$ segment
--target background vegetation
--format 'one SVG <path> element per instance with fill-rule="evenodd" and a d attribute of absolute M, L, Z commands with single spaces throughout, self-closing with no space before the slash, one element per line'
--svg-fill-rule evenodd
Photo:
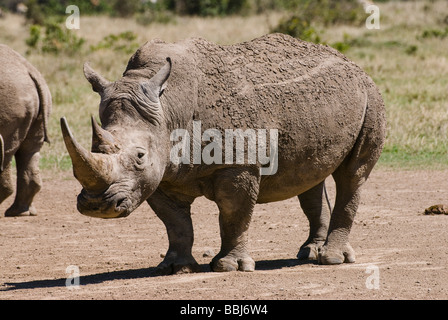
<path fill-rule="evenodd" d="M 65 151 L 59 129 L 59 118 L 66 115 L 76 136 L 85 146 L 89 146 L 91 137 L 89 115 L 97 113 L 99 98 L 91 89 L 82 72 L 82 64 L 86 61 L 111 81 L 120 77 L 131 54 L 148 39 L 160 38 L 168 42 L 194 36 L 199 36 L 221 44 L 229 44 L 249 40 L 270 32 L 283 32 L 305 40 L 330 45 L 341 51 L 363 68 L 379 86 L 387 107 L 388 131 L 386 146 L 379 164 L 386 167 L 447 169 L 448 129 L 448 2 L 444 0 L 410 1 L 374 1 L 380 8 L 381 30 L 370 30 L 365 27 L 365 21 L 368 16 L 357 0 L 241 0 L 160 0 L 156 2 L 136 0 L 127 1 L 79 0 L 25 0 L 28 10 L 21 14 L 16 13 L 18 0 L 0 0 L 3 16 L 0 20 L 0 42 L 8 45 L 27 57 L 44 75 L 52 91 L 54 107 L 50 123 L 51 144 L 42 149 L 42 168 L 69 170 L 70 161 Z M 65 7 L 70 4 L 77 4 L 81 12 L 81 27 L 78 31 L 65 29 Z"/>

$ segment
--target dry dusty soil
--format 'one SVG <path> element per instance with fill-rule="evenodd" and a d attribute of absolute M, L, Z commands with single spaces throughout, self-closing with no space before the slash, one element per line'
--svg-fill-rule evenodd
<path fill-rule="evenodd" d="M 424 215 L 424 210 L 431 205 L 448 202 L 448 171 L 394 171 L 390 169 L 379 169 L 374 171 L 364 187 L 362 200 L 351 234 L 351 243 L 357 254 L 357 263 L 334 266 L 319 266 L 315 261 L 301 262 L 295 259 L 298 249 L 308 236 L 308 224 L 296 198 L 280 202 L 256 206 L 250 230 L 250 249 L 256 264 L 256 272 L 213 273 L 209 270 L 210 252 L 218 253 L 220 244 L 217 206 L 203 198 L 197 199 L 192 209 L 195 232 L 193 253 L 202 268 L 202 273 L 167 276 L 154 276 L 153 272 L 167 248 L 167 238 L 165 228 L 146 203 L 127 218 L 112 220 L 101 220 L 83 216 L 76 211 L 76 197 L 81 188 L 69 172 L 56 177 L 44 171 L 44 187 L 35 200 L 40 215 L 33 217 L 5 218 L 3 214 L 13 199 L 8 199 L 0 207 L 0 300 L 69 299 L 94 299 L 221 300 L 278 299 L 282 300 L 319 299 L 448 299 L 448 215 Z M 78 282 L 69 278 L 71 271 L 79 271 L 79 286 L 72 286 Z M 334 200 L 334 186 L 329 179 L 330 194 Z"/>

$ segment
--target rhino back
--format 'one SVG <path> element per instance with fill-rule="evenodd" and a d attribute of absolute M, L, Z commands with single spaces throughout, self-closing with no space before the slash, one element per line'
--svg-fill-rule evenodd
<path fill-rule="evenodd" d="M 363 71 L 337 51 L 328 47 L 309 43 L 281 34 L 271 34 L 248 42 L 223 47 L 199 38 L 188 39 L 177 43 L 166 43 L 160 40 L 154 40 L 147 43 L 138 50 L 130 60 L 124 75 L 130 77 L 149 77 L 156 73 L 167 57 L 173 59 L 173 69 L 166 92 L 162 99 L 163 104 L 171 113 L 184 115 L 190 122 L 194 114 L 195 119 L 202 120 L 204 125 L 216 128 L 239 128 L 283 126 L 291 121 L 291 115 L 302 123 L 310 115 L 310 111 L 331 107 L 337 113 L 346 113 L 340 109 L 349 104 L 352 109 L 354 102 L 364 99 L 364 83 L 368 77 Z M 363 113 L 361 105 L 359 114 Z"/>
<path fill-rule="evenodd" d="M 5 163 L 10 160 L 13 155 L 27 136 L 30 129 L 35 123 L 42 128 L 38 131 L 42 134 L 42 139 L 46 139 L 46 132 L 44 125 L 51 109 L 51 96 L 48 87 L 39 72 L 24 58 L 19 54 L 7 46 L 0 43 L 0 133 L 4 139 L 5 147 Z"/>
<path fill-rule="evenodd" d="M 357 101 L 364 100 L 363 83 L 366 76 L 361 70 L 336 51 L 329 48 L 304 42 L 282 34 L 274 34 L 238 45 L 221 47 L 204 42 L 197 43 L 203 58 L 198 66 L 202 72 L 198 93 L 198 112 L 202 114 L 202 120 L 206 122 L 209 117 L 212 126 L 217 122 L 222 123 L 228 128 L 244 128 L 248 127 L 267 128 L 273 127 L 284 128 L 287 133 L 294 133 L 287 127 L 311 127 L 320 122 L 315 118 L 322 113 L 324 118 L 336 119 L 338 114 L 344 114 L 344 118 L 350 116 L 344 109 L 348 107 L 353 109 Z M 349 122 L 361 117 L 363 106 L 359 106 L 358 112 L 351 112 L 355 118 Z"/>

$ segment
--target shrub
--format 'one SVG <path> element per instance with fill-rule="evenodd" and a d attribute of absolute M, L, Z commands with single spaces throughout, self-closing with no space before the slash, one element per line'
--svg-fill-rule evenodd
<path fill-rule="evenodd" d="M 139 24 L 146 25 L 154 22 L 161 23 L 169 23 L 175 20 L 174 14 L 170 11 L 169 11 L 165 1 L 158 1 L 154 3 L 152 1 L 148 1 L 143 4 L 141 12 L 137 15 L 136 20 Z"/>
<path fill-rule="evenodd" d="M 37 0 L 28 0 L 27 3 L 27 8 L 26 17 L 27 21 L 34 25 L 44 25 L 45 21 L 45 16 Z"/>
<path fill-rule="evenodd" d="M 64 27 L 62 27 L 58 24 L 54 23 L 48 23 L 46 26 L 45 36 L 43 40 L 42 47 L 42 51 L 45 52 L 57 54 L 63 52 L 70 54 L 73 54 L 81 50 L 85 40 L 76 36 L 73 32 Z"/>
<path fill-rule="evenodd" d="M 275 29 L 271 30 L 273 32 L 285 33 L 294 37 L 302 40 L 316 43 L 320 43 L 321 40 L 315 29 L 311 24 L 309 20 L 298 15 L 294 15 L 286 19 L 282 19 Z"/>
<path fill-rule="evenodd" d="M 307 16 L 311 21 L 322 23 L 326 25 L 337 24 L 357 24 L 363 22 L 365 19 L 365 13 L 361 4 L 356 0 L 281 0 L 277 1 L 271 0 L 257 0 L 257 2 L 267 2 L 268 7 L 273 7 L 277 9 L 285 9 L 295 15 L 299 14 L 303 16 Z"/>
<path fill-rule="evenodd" d="M 111 34 L 104 37 L 102 41 L 95 46 L 91 46 L 90 49 L 91 51 L 95 51 L 103 49 L 109 49 L 120 52 L 120 51 L 125 53 L 130 54 L 134 52 L 138 49 L 139 45 L 136 41 L 137 35 L 131 31 L 126 31 L 119 34 Z"/>
<path fill-rule="evenodd" d="M 414 55 L 416 54 L 418 50 L 418 46 L 414 45 L 410 45 L 406 47 L 405 52 L 406 54 L 410 55 Z"/>
<path fill-rule="evenodd" d="M 287 17 L 281 20 L 277 26 L 271 29 L 271 32 L 281 32 L 303 40 L 316 43 L 320 43 L 321 39 L 314 26 L 320 24 L 325 26 L 337 24 L 357 24 L 365 19 L 365 14 L 360 4 L 355 0 L 293 0 L 289 2 L 282 1 L 284 6 L 293 12 Z M 350 47 L 347 41 L 334 44 L 338 50 L 345 51 Z"/>
<path fill-rule="evenodd" d="M 141 7 L 140 4 L 140 0 L 128 0 L 124 1 L 120 0 L 115 0 L 113 6 L 113 13 L 116 15 L 123 17 L 128 17 L 133 15 L 137 12 L 138 12 Z"/>
<path fill-rule="evenodd" d="M 58 54 L 63 53 L 71 55 L 78 53 L 81 50 L 85 40 L 76 36 L 73 32 L 61 26 L 57 23 L 47 22 L 44 27 L 33 25 L 30 28 L 30 36 L 26 39 L 26 43 L 29 48 L 41 51 L 43 53 L 47 53 Z M 42 38 L 42 29 L 45 29 L 44 35 Z"/>
<path fill-rule="evenodd" d="M 214 16 L 236 14 L 241 12 L 245 9 L 248 8 L 249 4 L 247 0 L 165 0 L 168 9 L 175 11 L 177 14 L 186 15 L 210 16 Z"/>
<path fill-rule="evenodd" d="M 31 25 L 29 29 L 30 36 L 26 39 L 26 45 L 32 48 L 36 48 L 39 42 L 41 33 L 41 27 L 38 25 Z"/>
<path fill-rule="evenodd" d="M 347 40 L 346 42 L 345 40 L 343 41 L 336 42 L 332 44 L 331 43 L 331 48 L 332 47 L 337 50 L 341 52 L 341 53 L 345 53 L 349 48 L 350 50 L 350 45 Z"/>
<path fill-rule="evenodd" d="M 444 28 L 446 29 L 428 29 L 424 30 L 420 36 L 416 38 L 420 38 L 425 39 L 428 38 L 438 38 L 443 39 L 447 37 L 448 35 L 448 27 Z"/>

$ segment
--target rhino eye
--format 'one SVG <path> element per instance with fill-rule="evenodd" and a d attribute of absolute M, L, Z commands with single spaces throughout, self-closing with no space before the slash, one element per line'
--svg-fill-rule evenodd
<path fill-rule="evenodd" d="M 143 169 L 142 166 L 143 166 L 145 161 L 144 161 L 143 157 L 144 158 L 146 154 L 146 152 L 138 151 L 136 155 L 137 155 L 137 158 L 135 158 L 135 167 L 137 170 L 141 170 Z"/>
<path fill-rule="evenodd" d="M 143 163 L 143 159 L 147 153 L 147 151 L 142 148 L 137 148 L 136 152 L 136 156 L 137 156 L 136 160 L 138 164 L 142 164 Z"/>

